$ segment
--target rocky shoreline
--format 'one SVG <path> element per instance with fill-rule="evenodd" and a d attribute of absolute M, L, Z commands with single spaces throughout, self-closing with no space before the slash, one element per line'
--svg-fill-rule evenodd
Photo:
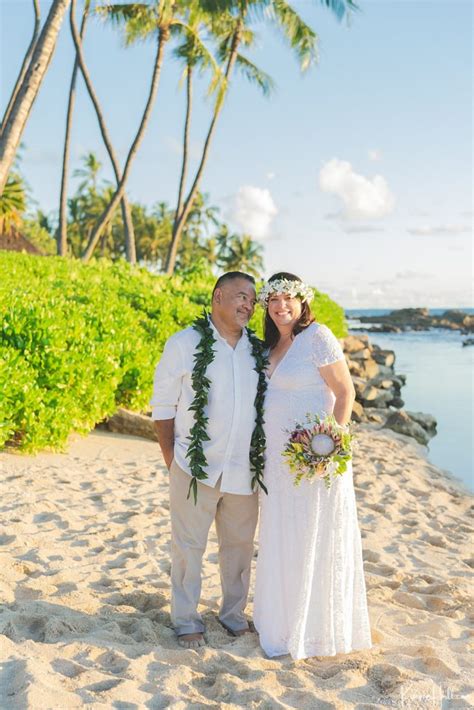
<path fill-rule="evenodd" d="M 400 392 L 406 381 L 406 376 L 395 372 L 396 355 L 394 351 L 382 349 L 377 345 L 371 343 L 367 335 L 350 335 L 343 340 L 343 348 L 356 392 L 356 400 L 353 408 L 352 419 L 357 422 L 368 422 L 380 425 L 381 428 L 388 428 L 396 432 L 413 438 L 422 445 L 427 445 L 430 439 L 436 435 L 436 420 L 431 414 L 403 410 L 404 402 Z"/>
<path fill-rule="evenodd" d="M 428 308 L 406 308 L 392 311 L 386 315 L 370 316 L 358 316 L 359 323 L 376 324 L 371 328 L 371 332 L 388 332 L 423 331 L 435 329 L 442 329 L 459 331 L 463 334 L 470 334 L 474 332 L 474 316 L 470 315 L 463 311 L 455 309 L 448 310 L 440 315 L 431 315 Z M 350 329 L 359 331 L 367 329 L 358 326 Z"/>

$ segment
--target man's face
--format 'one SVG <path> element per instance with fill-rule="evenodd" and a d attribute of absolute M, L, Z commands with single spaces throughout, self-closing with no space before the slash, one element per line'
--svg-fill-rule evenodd
<path fill-rule="evenodd" d="M 246 279 L 240 278 L 236 278 L 223 283 L 222 286 L 215 291 L 213 302 L 213 310 L 229 328 L 237 326 L 240 328 L 245 327 L 253 314 L 256 301 L 256 292 L 252 283 Z"/>

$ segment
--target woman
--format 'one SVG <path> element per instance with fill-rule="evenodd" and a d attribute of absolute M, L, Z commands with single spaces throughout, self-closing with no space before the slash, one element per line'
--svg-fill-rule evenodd
<path fill-rule="evenodd" d="M 269 495 L 261 495 L 260 532 L 254 602 L 254 621 L 263 650 L 271 657 L 290 653 L 294 659 L 333 655 L 370 647 L 371 643 L 361 549 L 351 466 L 326 489 L 323 480 L 304 481 L 296 488 L 282 453 L 290 431 L 296 422 L 304 422 L 306 414 L 333 414 L 341 426 L 349 423 L 354 399 L 354 389 L 341 347 L 329 328 L 314 322 L 309 305 L 313 292 L 297 276 L 283 272 L 273 275 L 261 291 L 260 299 L 265 308 L 265 342 L 269 350 L 268 385 L 265 402 L 266 460 L 264 476 Z"/>

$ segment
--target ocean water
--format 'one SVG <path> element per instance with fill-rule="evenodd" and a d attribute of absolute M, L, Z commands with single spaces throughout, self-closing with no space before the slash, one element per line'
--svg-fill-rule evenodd
<path fill-rule="evenodd" d="M 463 336 L 458 332 L 439 330 L 396 333 L 371 333 L 367 330 L 370 340 L 383 348 L 392 350 L 396 353 L 395 371 L 407 375 L 407 382 L 400 393 L 405 403 L 404 408 L 413 411 L 421 411 L 434 415 L 438 422 L 437 435 L 429 442 L 429 459 L 437 466 L 448 471 L 463 482 L 469 490 L 474 491 L 473 408 L 473 372 L 474 346 L 462 347 Z M 381 315 L 390 311 L 346 310 L 349 326 L 362 326 L 357 315 Z M 431 313 L 442 313 L 445 309 L 433 309 Z M 464 308 L 466 312 L 473 313 L 474 309 Z"/>

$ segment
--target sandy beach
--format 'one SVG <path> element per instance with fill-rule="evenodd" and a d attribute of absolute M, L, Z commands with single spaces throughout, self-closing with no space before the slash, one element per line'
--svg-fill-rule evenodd
<path fill-rule="evenodd" d="M 114 708 L 121 710 L 144 708 L 305 708 L 328 709 L 394 707 L 416 709 L 474 707 L 474 693 L 469 656 L 469 603 L 471 574 L 474 561 L 472 550 L 471 496 L 426 460 L 424 449 L 404 436 L 362 424 L 355 464 L 355 479 L 374 647 L 370 651 L 295 662 L 288 656 L 270 660 L 264 656 L 255 633 L 234 640 L 216 621 L 220 592 L 215 531 L 211 535 L 205 560 L 201 609 L 207 625 L 208 646 L 196 651 L 179 648 L 169 622 L 169 526 L 166 473 L 157 443 L 97 430 L 85 439 L 73 438 L 67 453 L 24 456 L 0 453 L 0 468 L 2 483 L 0 549 L 0 692 L 1 709 Z"/>

